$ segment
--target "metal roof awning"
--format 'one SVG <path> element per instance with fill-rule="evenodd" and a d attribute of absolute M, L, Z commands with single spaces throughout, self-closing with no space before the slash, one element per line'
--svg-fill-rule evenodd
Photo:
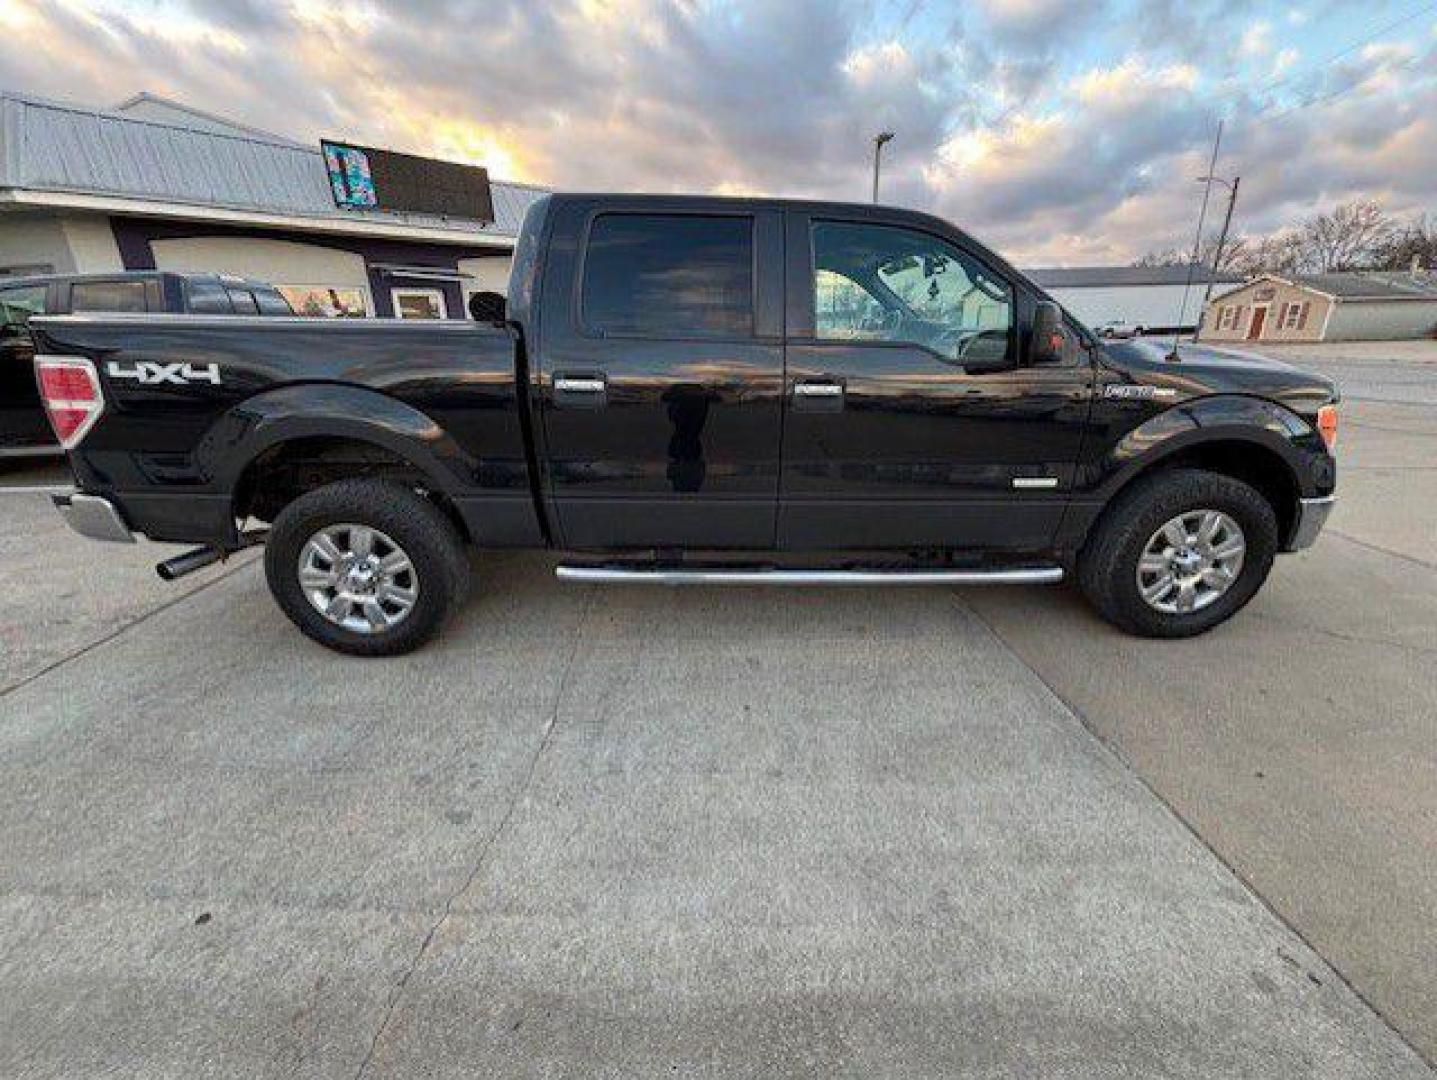
<path fill-rule="evenodd" d="M 495 180 L 490 185 L 495 221 L 491 223 L 410 212 L 370 211 L 336 208 L 324 158 L 318 146 L 309 147 L 209 116 L 175 111 L 169 122 L 0 91 L 0 209 L 21 207 L 84 210 L 444 243 L 461 246 L 511 248 L 528 206 L 547 192 L 533 186 Z"/>
<path fill-rule="evenodd" d="M 462 283 L 473 279 L 473 275 L 453 270 L 447 270 L 441 267 L 421 266 L 413 266 L 395 263 L 371 262 L 368 267 L 387 277 L 401 277 L 415 279 Z"/>

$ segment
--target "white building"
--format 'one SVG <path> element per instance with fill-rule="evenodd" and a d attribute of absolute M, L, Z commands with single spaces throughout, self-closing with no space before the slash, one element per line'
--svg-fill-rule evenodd
<path fill-rule="evenodd" d="M 297 309 L 359 315 L 462 318 L 474 290 L 505 291 L 510 256 L 525 209 L 543 190 L 513 183 L 492 182 L 493 222 L 337 207 L 320 146 L 305 145 L 146 94 L 108 110 L 9 94 L 0 95 L 0 276 L 141 269 L 218 271 L 262 279 L 280 286 Z"/>
<path fill-rule="evenodd" d="M 1025 272 L 1082 322 L 1092 328 L 1114 319 L 1152 332 L 1193 329 L 1199 319 L 1205 287 L 1210 280 L 1216 293 L 1242 281 L 1241 276 L 1223 273 L 1214 275 L 1205 267 L 1193 267 L 1190 280 L 1188 266 L 1164 267 L 1117 267 L 1032 268 Z"/>

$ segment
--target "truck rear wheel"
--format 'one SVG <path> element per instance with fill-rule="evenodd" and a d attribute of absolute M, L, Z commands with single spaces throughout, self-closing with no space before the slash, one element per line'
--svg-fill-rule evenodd
<path fill-rule="evenodd" d="M 327 647 L 350 654 L 369 656 L 394 655 L 412 651 L 433 637 L 464 592 L 468 573 L 464 544 L 456 528 L 433 503 L 397 482 L 372 479 L 349 479 L 330 484 L 295 499 L 275 519 L 266 544 L 265 563 L 267 582 L 279 606 L 303 633 Z"/>
<path fill-rule="evenodd" d="M 1139 481 L 1117 498 L 1095 527 L 1078 560 L 1078 582 L 1088 599 L 1103 617 L 1126 631 L 1148 637 L 1175 638 L 1200 634 L 1232 616 L 1254 596 L 1269 574 L 1278 546 L 1278 522 L 1273 506 L 1254 488 L 1231 477 L 1198 469 L 1163 470 Z"/>

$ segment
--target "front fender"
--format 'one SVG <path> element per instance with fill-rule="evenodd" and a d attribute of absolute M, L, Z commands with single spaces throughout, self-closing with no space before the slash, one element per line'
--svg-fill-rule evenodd
<path fill-rule="evenodd" d="M 434 489 L 451 495 L 460 494 L 473 487 L 477 464 L 434 420 L 421 411 L 377 391 L 340 384 L 313 383 L 293 385 L 251 397 L 229 410 L 210 428 L 195 449 L 195 463 L 218 490 L 233 492 L 245 468 L 267 449 L 291 440 L 310 437 L 347 438 L 370 443 L 403 458 L 423 473 Z"/>
<path fill-rule="evenodd" d="M 1301 498 L 1330 495 L 1335 485 L 1335 465 L 1318 433 L 1297 414 L 1269 400 L 1241 395 L 1218 395 L 1186 401 L 1149 417 L 1116 441 L 1090 468 L 1088 488 L 1105 500 L 1143 471 L 1180 452 L 1207 443 L 1247 443 L 1274 453 L 1289 467 Z"/>

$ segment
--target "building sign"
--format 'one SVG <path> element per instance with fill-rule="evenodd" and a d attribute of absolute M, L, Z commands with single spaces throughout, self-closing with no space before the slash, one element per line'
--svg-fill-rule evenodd
<path fill-rule="evenodd" d="M 321 144 L 336 205 L 345 208 L 371 209 L 377 207 L 378 203 L 367 152 L 360 148 L 323 141 Z"/>
<path fill-rule="evenodd" d="M 481 167 L 448 162 L 389 151 L 323 140 L 321 145 L 336 206 L 347 209 L 404 211 L 490 222 L 495 220 L 487 171 Z"/>

